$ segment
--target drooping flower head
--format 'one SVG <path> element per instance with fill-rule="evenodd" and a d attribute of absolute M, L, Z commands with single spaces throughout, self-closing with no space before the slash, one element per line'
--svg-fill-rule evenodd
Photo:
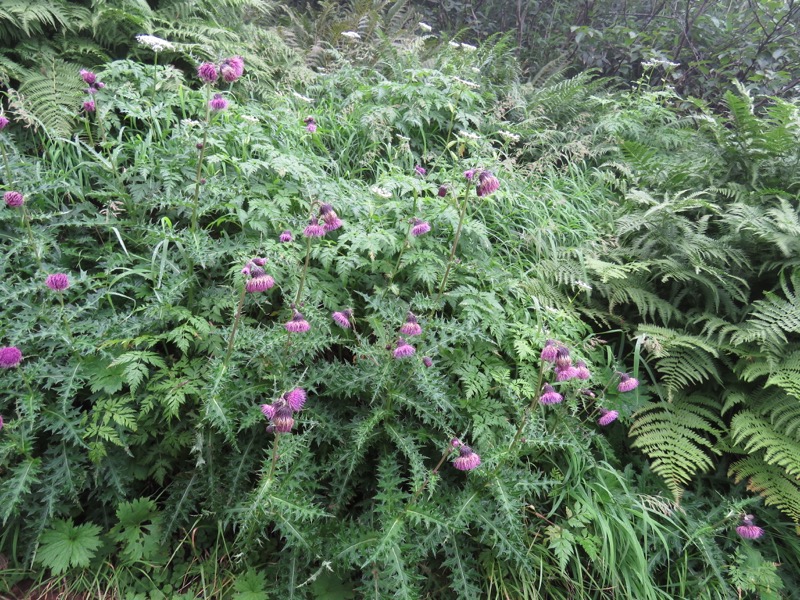
<path fill-rule="evenodd" d="M 354 312 L 350 309 L 346 309 L 346 310 L 332 313 L 332 319 L 341 327 L 347 329 L 351 328 L 350 318 Z"/>
<path fill-rule="evenodd" d="M 567 381 L 578 377 L 579 371 L 578 369 L 572 366 L 564 368 L 556 367 L 555 371 L 556 375 L 556 381 L 561 382 Z"/>
<path fill-rule="evenodd" d="M 736 528 L 737 534 L 744 539 L 758 539 L 763 535 L 764 531 L 761 527 L 754 525 L 754 516 L 748 514 L 743 517 L 741 525 Z"/>
<path fill-rule="evenodd" d="M 197 73 L 199 77 L 203 82 L 208 83 L 212 83 L 216 82 L 219 76 L 216 65 L 212 63 L 208 62 L 204 62 L 197 67 Z"/>
<path fill-rule="evenodd" d="M 244 61 L 242 57 L 237 55 L 223 60 L 220 69 L 221 75 L 226 82 L 231 83 L 235 81 L 242 76 L 244 68 Z"/>
<path fill-rule="evenodd" d="M 291 320 L 284 325 L 286 330 L 291 333 L 303 333 L 309 331 L 310 325 L 301 313 L 295 309 L 293 309 L 293 316 Z"/>
<path fill-rule="evenodd" d="M 303 407 L 307 398 L 307 393 L 303 388 L 297 387 L 285 393 L 283 397 L 293 412 L 299 412 Z"/>
<path fill-rule="evenodd" d="M 587 380 L 592 376 L 586 365 L 584 361 L 578 361 L 575 366 L 577 371 L 576 378 L 583 380 Z"/>
<path fill-rule="evenodd" d="M 0 368 L 10 368 L 18 366 L 22 360 L 23 357 L 21 352 L 16 346 L 11 346 L 9 347 L 0 347 Z"/>
<path fill-rule="evenodd" d="M 222 111 L 228 108 L 229 104 L 228 100 L 223 96 L 217 92 L 209 103 L 211 109 L 217 112 Z"/>
<path fill-rule="evenodd" d="M 310 133 L 316 132 L 317 128 L 317 124 L 313 116 L 308 116 L 304 119 L 304 123 L 306 123 L 306 130 Z"/>
<path fill-rule="evenodd" d="M 343 224 L 331 204 L 323 203 L 320 207 L 319 215 L 324 223 L 323 227 L 326 232 L 330 232 L 340 228 Z"/>
<path fill-rule="evenodd" d="M 478 176 L 477 195 L 480 197 L 490 195 L 499 189 L 499 181 L 490 170 L 482 170 Z"/>
<path fill-rule="evenodd" d="M 274 405 L 270 404 L 262 404 L 260 407 L 262 413 L 267 419 L 271 420 L 274 416 L 276 410 Z"/>
<path fill-rule="evenodd" d="M 420 165 L 415 165 L 414 169 L 417 174 L 424 177 L 427 173 L 427 170 Z"/>
<path fill-rule="evenodd" d="M 542 350 L 541 355 L 541 359 L 548 362 L 555 362 L 557 357 L 558 347 L 554 340 L 548 339 L 545 345 Z"/>
<path fill-rule="evenodd" d="M 319 225 L 318 219 L 314 218 L 310 218 L 308 224 L 308 226 L 304 229 L 303 234 L 306 237 L 312 238 L 315 237 L 323 237 L 326 232 L 323 226 Z"/>
<path fill-rule="evenodd" d="M 248 293 L 257 293 L 266 291 L 274 287 L 275 283 L 274 278 L 265 272 L 263 266 L 267 263 L 267 258 L 255 257 L 247 262 L 245 266 L 241 271 L 244 276 L 248 278 L 245 284 L 245 288 Z"/>
<path fill-rule="evenodd" d="M 279 238 L 280 242 L 285 243 L 292 242 L 293 240 L 293 236 L 290 230 L 285 230 L 280 234 Z"/>
<path fill-rule="evenodd" d="M 7 126 L 10 122 L 8 118 L 3 115 L 0 115 L 0 131 L 6 128 Z"/>
<path fill-rule="evenodd" d="M 69 280 L 67 275 L 63 273 L 55 273 L 47 276 L 45 283 L 48 288 L 55 291 L 63 291 L 69 287 Z"/>
<path fill-rule="evenodd" d="M 441 185 L 438 190 L 438 196 L 443 198 L 447 196 L 449 189 L 447 185 Z"/>
<path fill-rule="evenodd" d="M 468 446 L 463 444 L 459 446 L 459 456 L 453 460 L 453 466 L 457 469 L 463 471 L 473 470 L 481 464 L 480 456 L 476 453 Z"/>
<path fill-rule="evenodd" d="M 276 409 L 272 421 L 276 432 L 281 433 L 290 433 L 294 424 L 293 412 L 286 402 L 282 402 Z"/>
<path fill-rule="evenodd" d="M 85 83 L 91 86 L 95 84 L 97 80 L 97 77 L 95 73 L 91 71 L 85 69 L 81 69 L 79 73 Z"/>
<path fill-rule="evenodd" d="M 407 336 L 413 336 L 422 334 L 422 327 L 418 324 L 416 316 L 412 312 L 408 311 L 406 321 L 400 328 L 400 333 L 401 333 Z"/>
<path fill-rule="evenodd" d="M 618 411 L 601 408 L 600 411 L 600 417 L 598 420 L 598 424 L 603 427 L 607 426 L 612 423 L 618 419 L 619 415 Z"/>
<path fill-rule="evenodd" d="M 544 393 L 541 395 L 539 400 L 541 404 L 548 405 L 557 404 L 563 401 L 563 396 L 557 392 L 555 390 L 551 385 L 545 383 L 544 388 Z"/>
<path fill-rule="evenodd" d="M 431 230 L 431 227 L 429 223 L 423 220 L 416 218 L 412 218 L 412 225 L 411 234 L 416 237 L 423 235 Z"/>
<path fill-rule="evenodd" d="M 568 368 L 572 366 L 572 362 L 571 357 L 569 351 L 566 347 L 561 346 L 557 348 L 555 362 L 557 368 L 564 369 Z"/>
<path fill-rule="evenodd" d="M 24 203 L 24 196 L 20 192 L 16 191 L 9 191 L 5 192 L 3 197 L 6 205 L 9 207 L 14 208 L 22 206 Z"/>
<path fill-rule="evenodd" d="M 399 359 L 411 356 L 416 352 L 415 348 L 409 344 L 406 340 L 402 338 L 398 338 L 396 343 L 396 347 L 393 353 L 395 359 Z"/>
<path fill-rule="evenodd" d="M 88 100 L 83 102 L 83 110 L 87 112 L 91 113 L 95 112 L 96 108 L 96 103 L 92 100 Z"/>
<path fill-rule="evenodd" d="M 422 361 L 425 367 L 428 368 L 432 367 L 433 363 L 432 359 L 428 356 L 422 357 Z"/>
<path fill-rule="evenodd" d="M 471 181 L 473 178 L 476 170 L 474 169 L 469 169 L 463 172 L 463 174 L 466 179 Z"/>
<path fill-rule="evenodd" d="M 620 392 L 628 392 L 633 390 L 637 388 L 639 384 L 638 380 L 630 376 L 626 373 L 622 373 L 620 376 L 620 381 L 616 389 Z"/>

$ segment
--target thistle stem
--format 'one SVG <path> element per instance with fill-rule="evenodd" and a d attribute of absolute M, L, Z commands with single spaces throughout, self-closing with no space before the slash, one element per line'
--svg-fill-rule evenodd
<path fill-rule="evenodd" d="M 273 445 L 271 463 L 270 471 L 268 477 L 268 481 L 272 480 L 275 471 L 278 455 L 278 450 L 280 437 L 280 433 L 276 431 Z"/>
<path fill-rule="evenodd" d="M 521 422 L 511 443 L 507 452 L 510 453 L 517 443 L 527 422 L 528 416 L 536 404 L 539 400 L 539 396 L 543 383 L 543 377 L 545 365 L 545 361 L 541 359 L 536 390 L 536 394 L 529 405 L 526 409 Z"/>
<path fill-rule="evenodd" d="M 310 256 L 311 238 L 307 236 L 306 241 L 307 241 L 306 254 L 304 267 L 302 272 L 300 284 L 294 302 L 295 306 L 299 306 L 299 302 L 305 282 L 306 276 L 307 271 L 309 266 Z"/>
<path fill-rule="evenodd" d="M 413 222 L 410 222 L 405 238 L 405 242 L 399 254 L 397 261 L 393 270 L 389 277 L 389 281 L 392 282 L 398 271 L 400 266 L 402 257 L 404 253 L 410 246 L 410 237 L 411 231 L 413 227 Z"/>
<path fill-rule="evenodd" d="M 2 152 L 6 173 L 7 180 L 6 184 L 9 188 L 12 184 L 13 177 L 4 143 L 0 144 L 0 148 Z"/>
<path fill-rule="evenodd" d="M 453 262 L 459 241 L 468 205 L 468 197 L 471 186 L 468 180 L 465 191 L 458 224 L 447 265 L 435 302 L 437 305 L 442 296 L 446 286 L 447 281 Z"/>
<path fill-rule="evenodd" d="M 234 322 L 228 341 L 226 353 L 223 363 L 223 367 L 227 367 L 233 348 L 236 334 L 240 320 L 246 293 L 246 287 L 243 286 L 240 295 L 237 308 L 235 313 Z"/>
<path fill-rule="evenodd" d="M 416 492 L 409 503 L 409 504 L 413 504 L 424 490 L 429 482 L 431 477 L 436 474 L 441 467 L 452 450 L 452 446 L 448 442 L 448 446 L 442 455 L 440 460 L 436 466 L 426 477 L 422 484 Z"/>
<path fill-rule="evenodd" d="M 198 159 L 196 174 L 195 188 L 193 198 L 193 206 L 191 220 L 191 230 L 193 234 L 196 231 L 197 225 L 197 218 L 202 170 L 208 136 L 208 131 L 210 124 L 210 97 L 211 91 L 210 86 L 206 85 L 206 111 L 203 138 Z"/>

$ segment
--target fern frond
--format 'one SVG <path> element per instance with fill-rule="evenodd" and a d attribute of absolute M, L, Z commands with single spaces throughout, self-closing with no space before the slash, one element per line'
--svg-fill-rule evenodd
<path fill-rule="evenodd" d="M 800 485 L 796 478 L 788 477 L 783 469 L 773 465 L 766 464 L 758 457 L 748 457 L 732 464 L 729 470 L 729 474 L 738 483 L 746 478 L 748 482 L 747 489 L 763 496 L 765 504 L 775 506 L 793 519 L 796 523 L 800 524 Z"/>

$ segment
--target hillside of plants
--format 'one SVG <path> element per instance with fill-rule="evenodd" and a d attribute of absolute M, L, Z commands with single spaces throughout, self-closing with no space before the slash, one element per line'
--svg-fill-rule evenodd
<path fill-rule="evenodd" d="M 800 24 L 800 5 L 791 0 L 723 2 L 425 0 L 279 1 L 7 0 L 0 10 L 0 598 L 105 600 L 274 599 L 719 600 L 800 598 Z"/>

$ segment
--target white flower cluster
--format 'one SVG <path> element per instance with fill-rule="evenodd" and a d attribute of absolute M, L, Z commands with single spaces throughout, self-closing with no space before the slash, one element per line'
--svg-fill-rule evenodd
<path fill-rule="evenodd" d="M 462 79 L 458 77 L 453 77 L 454 80 L 470 88 L 476 89 L 480 87 L 479 84 L 473 82 L 468 80 Z"/>
<path fill-rule="evenodd" d="M 313 99 L 303 95 L 293 90 L 292 94 L 297 98 L 305 102 L 309 103 L 313 103 Z"/>
<path fill-rule="evenodd" d="M 361 39 L 361 37 L 357 32 L 351 31 L 345 31 L 341 33 L 341 35 L 350 39 Z"/>
<path fill-rule="evenodd" d="M 641 67 L 647 68 L 662 67 L 666 69 L 673 69 L 679 67 L 681 63 L 676 63 L 663 59 L 651 59 L 646 61 L 641 62 Z"/>
<path fill-rule="evenodd" d="M 173 43 L 158 37 L 146 34 L 140 34 L 135 36 L 138 43 L 151 49 L 156 52 L 159 52 L 165 50 L 174 50 L 175 46 Z"/>
<path fill-rule="evenodd" d="M 520 135 L 504 130 L 499 130 L 497 135 L 499 135 L 508 141 L 518 142 L 520 139 Z"/>
<path fill-rule="evenodd" d="M 422 22 L 419 22 L 418 25 L 420 29 L 424 32 L 430 32 L 432 31 L 432 27 L 426 23 Z"/>
<path fill-rule="evenodd" d="M 390 198 L 392 195 L 392 193 L 384 188 L 377 186 L 373 186 L 371 189 L 372 192 L 381 197 L 386 198 Z"/>

